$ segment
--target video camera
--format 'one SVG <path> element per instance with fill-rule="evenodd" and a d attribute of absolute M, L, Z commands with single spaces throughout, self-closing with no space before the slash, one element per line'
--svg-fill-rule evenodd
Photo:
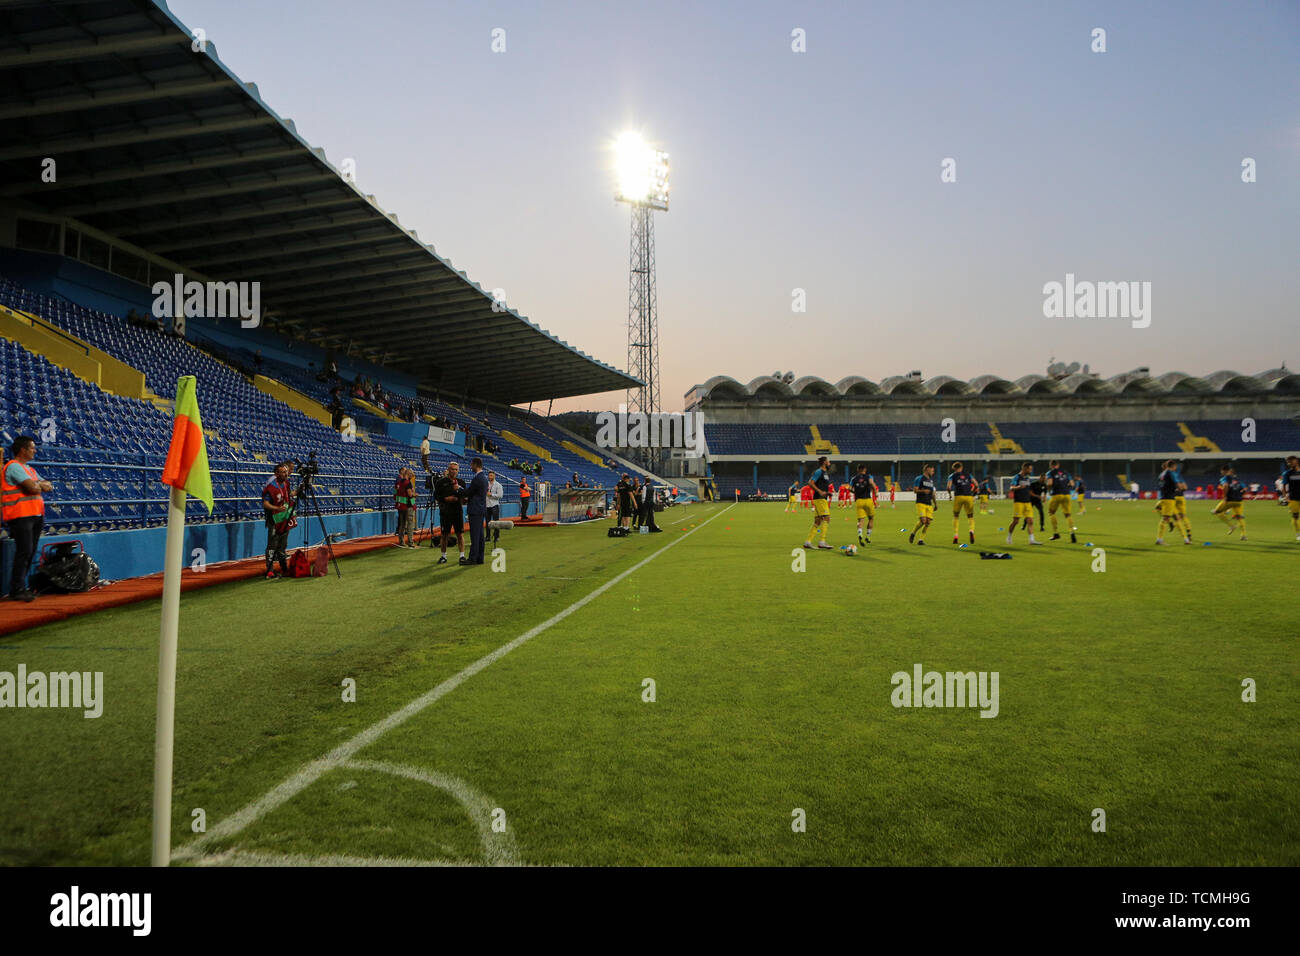
<path fill-rule="evenodd" d="M 294 461 L 297 466 L 296 473 L 304 479 L 309 480 L 319 474 L 319 468 L 316 459 L 316 453 L 314 450 L 309 453 L 309 459 L 305 462 L 294 458 Z"/>

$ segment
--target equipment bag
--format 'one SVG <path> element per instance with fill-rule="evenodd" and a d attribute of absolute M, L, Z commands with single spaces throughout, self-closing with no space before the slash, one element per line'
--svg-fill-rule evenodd
<path fill-rule="evenodd" d="M 44 545 L 42 549 L 38 566 L 29 583 L 34 590 L 43 593 L 78 593 L 87 591 L 96 586 L 100 578 L 99 566 L 84 551 L 84 544 L 79 540 Z"/>
<path fill-rule="evenodd" d="M 320 546 L 315 549 L 311 564 L 311 576 L 325 576 L 328 571 L 329 557 L 329 552 L 326 547 Z"/>
<path fill-rule="evenodd" d="M 300 548 L 294 552 L 289 561 L 289 577 L 296 578 L 311 576 L 311 571 L 312 563 L 306 548 Z"/>

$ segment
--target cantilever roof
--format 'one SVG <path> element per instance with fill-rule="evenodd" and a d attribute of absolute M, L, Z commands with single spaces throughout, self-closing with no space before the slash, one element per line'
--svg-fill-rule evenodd
<path fill-rule="evenodd" d="M 26 209 L 76 219 L 212 280 L 261 282 L 261 301 L 280 327 L 317 344 L 359 352 L 444 389 L 509 403 L 619 390 L 640 384 L 639 380 L 574 348 L 511 309 L 493 309 L 493 297 L 362 192 L 262 99 L 255 84 L 242 82 L 218 57 L 213 42 L 196 52 L 194 36 L 159 0 L 0 0 L 0 199 Z M 57 159 L 57 181 L 40 181 L 44 157 Z M 402 327 L 401 352 L 394 351 L 392 330 Z"/>

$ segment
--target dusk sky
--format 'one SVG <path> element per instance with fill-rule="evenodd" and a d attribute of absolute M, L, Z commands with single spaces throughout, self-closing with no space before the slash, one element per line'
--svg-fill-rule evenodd
<path fill-rule="evenodd" d="M 917 368 L 926 376 L 1042 373 L 1051 355 L 1111 375 L 1145 364 L 1155 373 L 1300 367 L 1300 2 L 1009 3 L 446 3 L 417 0 L 171 0 L 169 7 L 190 28 L 203 28 L 222 60 L 336 164 L 354 157 L 359 185 L 484 288 L 502 287 L 518 312 L 598 359 L 626 369 L 629 209 L 614 202 L 609 142 L 624 129 L 635 128 L 672 155 L 672 210 L 655 215 L 664 409 L 680 410 L 684 391 L 717 373 L 747 380 L 779 369 L 834 380 L 855 373 L 876 381 Z M 1069 273 L 1081 280 L 1151 282 L 1151 326 L 1137 330 L 1124 318 L 1045 319 L 1043 286 Z M 615 407 L 623 393 L 556 401 L 555 410 Z M 941 161 L 955 159 L 956 183 L 940 182 Z M 491 52 L 493 28 L 505 29 L 506 52 Z M 1092 53 L 1094 27 L 1105 29 L 1106 53 Z M 806 290 L 806 313 L 791 312 L 795 288 Z M 794 29 L 806 31 L 806 52 L 791 51 Z M 1257 182 L 1241 181 L 1246 157 L 1255 160 Z"/>

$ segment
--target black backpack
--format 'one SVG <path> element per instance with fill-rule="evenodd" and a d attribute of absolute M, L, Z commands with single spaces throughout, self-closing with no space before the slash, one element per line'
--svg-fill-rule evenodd
<path fill-rule="evenodd" d="M 45 545 L 42 549 L 38 566 L 30 581 L 31 589 L 41 593 L 77 593 L 87 591 L 99 584 L 100 572 L 97 563 L 86 553 L 80 540 Z"/>

